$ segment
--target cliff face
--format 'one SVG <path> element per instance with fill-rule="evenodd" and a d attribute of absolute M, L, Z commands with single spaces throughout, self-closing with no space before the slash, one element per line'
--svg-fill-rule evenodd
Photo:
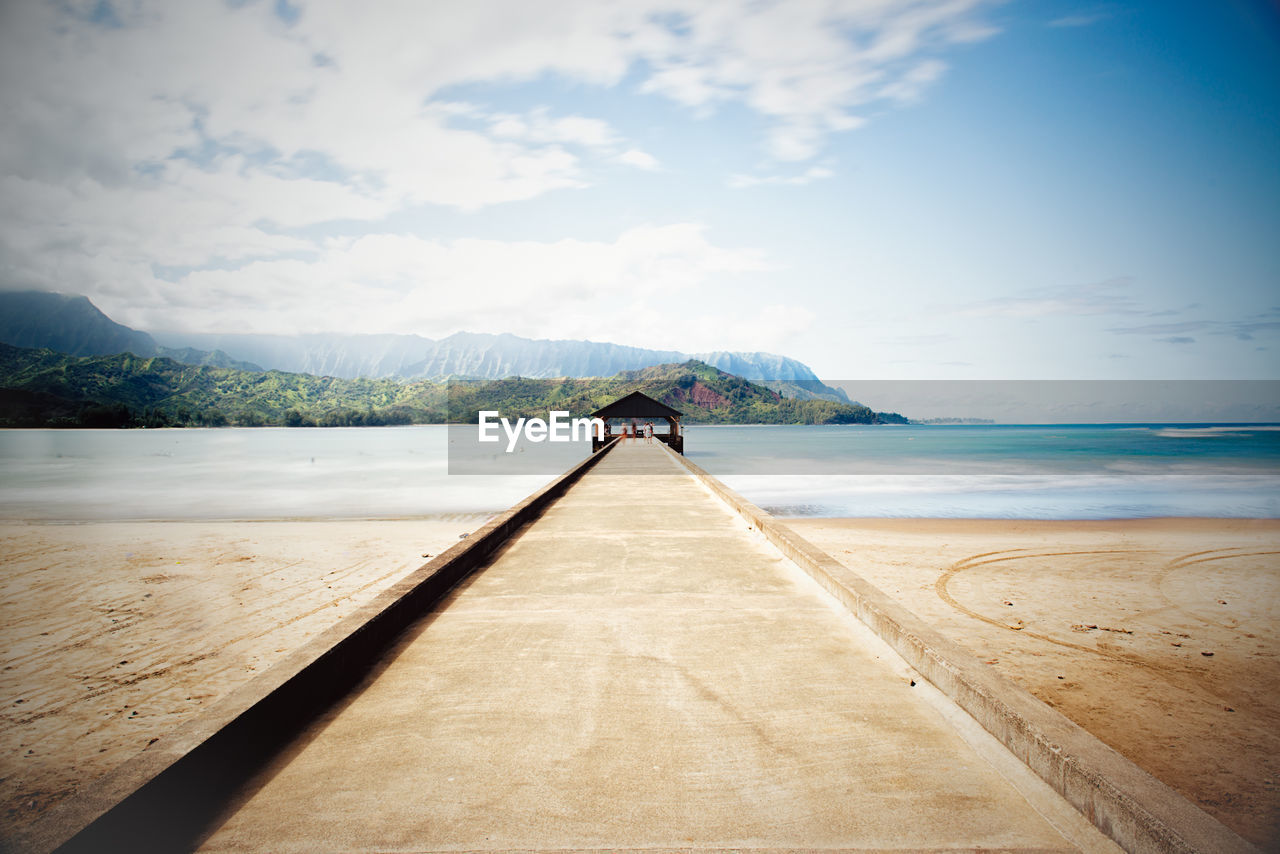
<path fill-rule="evenodd" d="M 773 381 L 818 381 L 818 376 L 804 364 L 780 355 L 760 352 L 739 352 L 717 351 L 689 356 L 724 371 L 752 381 L 768 380 Z"/>
<path fill-rule="evenodd" d="M 838 401 L 844 396 L 822 384 L 810 368 L 795 360 L 771 353 L 718 351 L 694 355 L 593 341 L 528 339 L 509 334 L 459 333 L 437 340 L 414 335 L 365 335 L 319 334 L 294 336 L 242 334 L 140 332 L 112 321 L 84 297 L 38 292 L 0 292 L 0 342 L 20 347 L 45 348 L 72 355 L 109 355 L 126 352 L 145 357 L 162 355 L 183 363 L 251 370 L 271 370 L 343 378 L 431 379 L 452 376 L 491 379 L 513 376 L 536 378 L 565 377 L 608 377 L 624 371 L 696 359 L 728 373 L 754 381 L 771 381 L 786 397 L 821 397 Z"/>
<path fill-rule="evenodd" d="M 658 351 L 601 342 L 527 339 L 508 334 L 497 335 L 468 333 L 457 333 L 439 341 L 421 340 L 430 344 L 429 356 L 406 370 L 405 376 L 427 378 L 453 375 L 492 378 L 515 376 L 538 378 L 565 376 L 571 377 L 610 376 L 620 371 L 658 364 L 684 361 L 686 357 L 676 351 Z"/>
<path fill-rule="evenodd" d="M 155 333 L 160 342 L 171 346 L 186 345 L 202 350 L 220 350 L 236 358 L 271 369 L 348 378 L 361 376 L 424 379 L 455 376 L 491 379 L 514 375 L 533 378 L 611 376 L 621 371 L 697 359 L 725 371 L 753 380 L 818 383 L 815 373 L 801 362 L 776 354 L 721 351 L 694 355 L 593 341 L 529 339 L 509 334 L 462 333 L 435 340 L 413 335 L 312 335 L 294 336 Z"/>
<path fill-rule="evenodd" d="M 677 388 L 668 397 L 681 403 L 689 403 L 702 408 L 716 408 L 727 405 L 730 401 L 724 396 L 710 388 L 700 381 L 696 381 L 689 389 Z"/>
<path fill-rule="evenodd" d="M 94 306 L 87 297 L 35 291 L 0 292 L 0 342 L 23 348 L 45 348 L 76 356 L 107 355 L 128 352 L 141 356 L 151 356 L 157 353 L 157 344 L 151 336 L 114 322 Z"/>

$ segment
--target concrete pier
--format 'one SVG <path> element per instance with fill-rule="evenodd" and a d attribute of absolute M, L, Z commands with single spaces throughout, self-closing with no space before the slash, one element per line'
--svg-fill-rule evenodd
<path fill-rule="evenodd" d="M 1096 829 L 675 460 L 661 445 L 630 444 L 615 448 L 480 570 L 410 628 L 356 690 L 319 717 L 237 793 L 199 841 L 206 851 L 648 850 L 921 849 L 1117 850 Z"/>

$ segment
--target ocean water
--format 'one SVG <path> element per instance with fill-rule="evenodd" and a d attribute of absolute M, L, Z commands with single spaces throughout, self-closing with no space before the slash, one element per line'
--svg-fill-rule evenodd
<path fill-rule="evenodd" d="M 1050 425 L 900 425 L 690 427 L 689 454 L 705 468 L 718 474 L 966 475 L 1280 474 L 1280 425 L 1164 424 Z"/>
<path fill-rule="evenodd" d="M 436 425 L 381 428 L 255 428 L 134 430 L 0 430 L 0 518 L 68 521 L 119 520 L 455 517 L 491 514 L 515 503 L 550 479 L 547 475 L 450 476 L 447 472 L 445 428 Z"/>
<path fill-rule="evenodd" d="M 1199 424 L 943 425 L 812 427 L 693 427 L 686 439 L 688 457 L 763 508 L 781 516 L 1069 519 L 1096 519 L 1193 516 L 1259 518 L 1280 518 L 1280 425 Z"/>
<path fill-rule="evenodd" d="M 1147 425 L 755 427 L 692 426 L 685 431 L 688 457 L 764 508 L 784 516 L 884 516 L 1073 519 L 1169 516 L 1280 517 L 1280 427 L 1273 425 L 1178 425 Z M 439 426 L 346 429 L 0 430 L 0 518 L 63 521 L 138 519 L 439 518 L 486 516 L 517 502 L 589 452 L 583 444 L 557 447 L 553 468 L 537 473 L 449 474 L 449 431 Z"/>

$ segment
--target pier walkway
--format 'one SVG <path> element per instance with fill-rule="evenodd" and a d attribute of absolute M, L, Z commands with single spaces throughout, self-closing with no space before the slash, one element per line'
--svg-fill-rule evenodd
<path fill-rule="evenodd" d="M 476 850 L 940 849 L 1117 850 L 1094 828 L 707 489 L 658 444 L 617 446 L 491 561 L 410 629 L 357 690 L 318 720 L 240 792 L 200 850 L 274 852 Z"/>

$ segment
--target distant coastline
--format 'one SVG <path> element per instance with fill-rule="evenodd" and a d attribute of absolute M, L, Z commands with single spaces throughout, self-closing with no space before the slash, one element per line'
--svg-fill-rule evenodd
<path fill-rule="evenodd" d="M 953 424 L 968 425 L 992 425 L 997 423 L 994 419 L 963 417 L 933 417 L 935 418 L 917 419 L 911 419 L 911 424 L 934 425 L 949 425 Z"/>

